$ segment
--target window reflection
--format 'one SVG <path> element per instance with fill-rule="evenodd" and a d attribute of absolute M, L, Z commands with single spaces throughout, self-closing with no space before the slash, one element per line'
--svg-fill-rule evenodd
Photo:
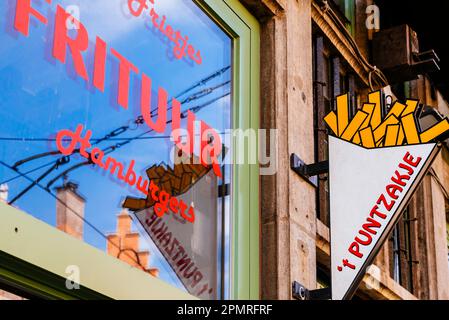
<path fill-rule="evenodd" d="M 201 165 L 175 165 L 172 160 L 174 143 L 170 139 L 170 128 L 160 135 L 149 129 L 142 120 L 140 106 L 141 73 L 131 73 L 129 83 L 129 105 L 127 109 L 120 105 L 118 80 L 121 70 L 117 57 L 108 52 L 105 64 L 104 93 L 77 75 L 76 65 L 68 53 L 66 65 L 52 57 L 54 18 L 57 4 L 77 16 L 89 33 L 90 47 L 83 55 L 88 75 L 93 74 L 95 61 L 95 37 L 98 36 L 152 79 L 153 87 L 151 98 L 153 109 L 157 104 L 158 87 L 166 88 L 168 94 L 181 102 L 181 127 L 187 127 L 187 110 L 221 134 L 231 127 L 231 40 L 209 17 L 190 1 L 176 0 L 155 0 L 153 10 L 160 16 L 159 27 L 165 16 L 165 24 L 189 39 L 195 54 L 181 54 L 179 45 L 157 27 L 149 9 L 137 18 L 128 13 L 127 0 L 99 0 L 95 1 L 61 0 L 49 5 L 44 1 L 37 1 L 32 5 L 49 19 L 48 26 L 32 18 L 28 38 L 14 28 L 15 0 L 0 3 L 1 28 L 0 69 L 0 198 L 20 209 L 114 256 L 152 276 L 156 276 L 200 298 L 209 299 L 229 297 L 229 257 L 231 166 L 222 164 L 223 179 L 217 177 L 211 169 Z M 146 177 L 161 189 L 195 209 L 195 223 L 188 223 L 179 214 L 169 210 L 162 218 L 154 216 L 154 204 L 145 195 L 76 153 L 63 158 L 55 146 L 56 133 L 64 128 L 74 130 L 79 123 L 93 131 L 91 143 L 127 166 L 133 161 L 136 173 Z M 69 31 L 70 37 L 77 37 L 76 23 Z M 223 150 L 231 150 L 231 145 L 224 145 Z M 168 112 L 167 124 L 173 122 Z"/>

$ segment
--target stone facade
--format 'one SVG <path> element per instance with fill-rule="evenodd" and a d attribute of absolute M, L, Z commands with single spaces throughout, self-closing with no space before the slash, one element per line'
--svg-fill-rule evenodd
<path fill-rule="evenodd" d="M 327 13 L 326 1 L 310 0 L 240 0 L 259 21 L 261 25 L 261 68 L 261 128 L 278 128 L 278 171 L 274 176 L 261 176 L 261 247 L 265 249 L 261 257 L 261 275 L 271 275 L 261 277 L 261 299 L 292 299 L 291 285 L 293 281 L 298 281 L 310 289 L 322 287 L 320 278 L 323 273 L 317 266 L 324 267 L 324 277 L 329 275 L 329 228 L 317 216 L 317 193 L 314 187 L 304 181 L 290 169 L 289 160 L 290 153 L 296 153 L 306 162 L 313 163 L 315 159 L 314 132 L 314 100 L 313 41 L 317 34 L 323 38 L 331 52 L 354 78 L 358 98 L 363 102 L 369 90 L 369 69 L 358 56 L 359 52 L 368 60 L 370 31 L 365 28 L 365 8 L 373 2 L 364 0 L 355 0 L 355 18 L 352 25 L 353 37 L 357 45 L 357 51 L 352 47 L 340 25 Z M 445 146 L 410 203 L 407 222 L 412 235 L 409 246 L 415 255 L 409 266 L 412 276 L 407 282 L 409 288 L 396 279 L 391 241 L 387 241 L 356 293 L 356 298 L 365 299 L 448 299 L 449 281 L 448 248 L 446 239 L 449 180 L 449 151 Z M 409 82 L 410 96 L 428 105 L 437 107 L 441 113 L 449 115 L 448 104 L 438 92 L 431 88 L 429 79 L 424 75 L 417 80 Z"/>

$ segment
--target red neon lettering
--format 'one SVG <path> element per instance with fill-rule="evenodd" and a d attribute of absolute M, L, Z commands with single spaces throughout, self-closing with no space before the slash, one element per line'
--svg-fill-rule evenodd
<path fill-rule="evenodd" d="M 185 218 L 187 216 L 185 212 L 188 206 L 187 206 L 183 200 L 180 200 L 179 203 L 179 205 L 181 217 Z"/>
<path fill-rule="evenodd" d="M 145 179 L 140 176 L 139 177 L 136 185 L 137 189 L 146 195 L 148 195 L 148 180 Z M 142 180 L 144 180 L 143 182 L 143 186 L 142 184 Z"/>
<path fill-rule="evenodd" d="M 159 187 L 155 184 L 154 183 L 152 179 L 150 182 L 150 187 L 149 187 L 152 199 L 156 202 L 157 202 L 159 198 L 157 194 L 156 196 L 156 192 L 160 191 L 159 190 Z"/>
<path fill-rule="evenodd" d="M 147 125 L 152 129 L 157 132 L 161 133 L 165 131 L 166 125 L 167 102 L 167 98 L 168 94 L 163 88 L 159 88 L 158 95 L 158 101 L 157 116 L 158 118 L 156 122 L 153 121 L 151 111 L 151 100 L 152 80 L 146 75 L 142 73 L 141 92 L 141 112 L 144 119 Z"/>
<path fill-rule="evenodd" d="M 108 170 L 110 166 L 110 172 L 113 176 L 115 173 L 117 167 L 118 171 L 117 175 L 120 180 L 124 180 L 123 171 L 124 169 L 123 164 L 122 164 L 115 159 L 111 157 L 108 157 L 105 164 L 105 170 Z"/>
<path fill-rule="evenodd" d="M 79 150 L 80 154 L 88 159 L 90 157 L 86 150 L 86 149 L 91 147 L 89 140 L 92 134 L 91 130 L 87 130 L 85 136 L 81 138 L 82 129 L 83 131 L 83 127 L 80 123 L 77 127 L 75 132 L 65 129 L 58 132 L 56 138 L 56 143 L 59 151 L 64 155 L 70 155 L 75 152 L 75 147 L 79 142 L 81 146 Z M 66 137 L 70 138 L 70 142 L 68 146 L 63 146 L 63 141 Z"/>
<path fill-rule="evenodd" d="M 180 109 L 181 111 L 181 106 L 180 102 L 176 99 L 172 99 L 172 132 L 173 140 L 175 143 L 177 145 L 181 143 L 181 134 L 180 130 L 181 116 Z"/>
<path fill-rule="evenodd" d="M 170 200 L 169 206 L 171 211 L 176 214 L 177 214 L 179 209 L 178 204 L 179 206 L 178 200 L 174 197 L 173 196 Z"/>
<path fill-rule="evenodd" d="M 187 115 L 188 129 L 187 127 L 188 133 L 185 145 L 181 143 L 177 145 L 181 150 L 190 155 L 193 154 L 194 149 L 195 129 L 195 125 L 196 117 L 194 113 L 189 110 L 187 113 Z"/>
<path fill-rule="evenodd" d="M 131 71 L 137 74 L 139 73 L 139 69 L 135 66 L 128 60 L 116 51 L 115 49 L 111 48 L 111 53 L 120 61 L 119 70 L 118 96 L 117 103 L 124 108 L 127 109 L 129 104 L 129 93 L 130 81 Z"/>
<path fill-rule="evenodd" d="M 188 211 L 188 214 L 185 214 L 183 213 L 184 211 L 181 212 L 181 216 L 187 221 L 193 223 L 194 223 L 195 219 L 195 215 L 194 208 L 192 207 L 190 207 Z"/>
<path fill-rule="evenodd" d="M 130 185 L 134 185 L 136 182 L 136 174 L 133 169 L 135 164 L 135 160 L 131 160 L 131 162 L 127 171 L 124 178 L 125 182 L 126 182 Z"/>
<path fill-rule="evenodd" d="M 168 212 L 168 208 L 167 206 L 169 199 L 170 195 L 166 192 L 163 190 L 162 189 L 159 195 L 159 202 L 157 202 L 154 206 L 154 211 L 158 217 L 162 217 L 164 214 Z"/>
<path fill-rule="evenodd" d="M 32 15 L 38 19 L 42 23 L 46 25 L 49 21 L 44 16 L 35 9 L 31 7 L 31 0 L 17 0 L 15 17 L 14 24 L 14 28 L 26 36 L 29 36 L 29 29 L 30 15 Z M 47 3 L 51 3 L 51 0 L 46 0 Z"/>
<path fill-rule="evenodd" d="M 93 85 L 102 92 L 104 92 L 105 86 L 105 70 L 107 51 L 107 46 L 106 42 L 99 37 L 97 37 L 96 40 L 94 66 Z"/>
<path fill-rule="evenodd" d="M 211 165 L 216 176 L 221 178 L 221 171 L 219 163 L 217 157 L 220 154 L 222 146 L 220 137 L 216 131 L 208 126 L 204 121 L 201 121 L 201 161 L 204 166 Z M 210 136 L 211 142 L 209 139 Z"/>
<path fill-rule="evenodd" d="M 106 80 L 106 68 L 108 49 L 107 43 L 97 35 L 95 43 L 93 71 L 89 76 L 83 56 L 89 47 L 89 33 L 83 24 L 70 14 L 61 6 L 57 4 L 56 9 L 52 55 L 64 65 L 67 61 L 68 48 L 76 73 L 88 82 L 92 80 L 92 86 L 104 93 Z M 185 113 L 181 113 L 181 103 L 173 98 L 172 103 L 172 126 L 175 145 L 180 149 L 181 154 L 185 153 L 189 156 L 193 156 L 195 148 L 195 114 L 189 110 Z M 165 132 L 167 124 L 167 105 L 168 93 L 161 87 L 158 92 L 157 120 L 153 120 L 153 114 L 150 109 L 151 105 L 151 78 L 143 74 L 141 82 L 141 107 L 144 120 L 149 127 L 159 133 Z M 201 141 L 199 159 L 203 165 L 211 166 L 216 176 L 221 177 L 221 170 L 218 159 L 222 149 L 222 145 L 220 135 L 204 121 L 200 121 L 200 131 Z M 129 104 L 130 84 L 131 72 L 138 74 L 140 70 L 113 48 L 109 52 L 119 60 L 119 66 L 117 103 L 124 108 L 128 108 Z M 31 6 L 31 0 L 17 0 L 17 4 L 14 25 L 17 30 L 28 36 L 29 32 L 30 17 L 33 16 L 43 23 L 48 24 L 48 19 Z M 164 18 L 159 27 L 165 27 L 164 31 L 179 47 L 177 58 L 183 56 L 188 37 L 183 37 L 179 31 L 174 31 L 173 27 L 166 25 Z M 94 149 L 94 155 L 89 157 L 84 151 L 90 144 L 80 150 L 83 156 L 88 156 L 91 162 L 102 166 L 103 155 L 99 149 Z M 187 139 L 181 139 L 180 131 L 181 119 L 187 117 Z M 143 193 L 148 194 L 147 186 L 148 182 L 137 178 L 138 186 Z M 68 21 L 78 26 L 76 31 L 72 35 L 67 26 Z M 129 0 L 130 9 L 138 1 L 141 6 L 146 5 L 145 1 Z M 194 54 L 193 46 L 189 46 L 189 56 Z M 129 178 L 134 182 L 134 176 L 131 171 Z M 196 57 L 200 57 L 199 50 Z M 48 4 L 52 0 L 46 0 Z M 139 14 L 136 10 L 132 12 Z"/>
<path fill-rule="evenodd" d="M 130 12 L 133 16 L 138 17 L 142 14 L 143 10 L 148 8 L 148 6 L 146 2 L 146 0 L 128 0 L 128 7 Z M 133 5 L 136 3 L 136 1 L 138 6 L 136 7 Z"/>
<path fill-rule="evenodd" d="M 75 68 L 75 69 L 79 76 L 88 81 L 88 76 L 81 52 L 88 50 L 88 33 L 84 26 L 72 16 L 65 11 L 59 4 L 57 7 L 55 25 L 54 39 L 53 52 L 53 56 L 65 64 L 66 62 L 67 45 L 70 49 L 71 53 Z M 68 36 L 67 21 L 70 18 L 79 26 L 75 40 Z"/>
<path fill-rule="evenodd" d="M 104 154 L 99 148 L 94 148 L 91 150 L 91 154 L 90 158 L 93 163 L 97 165 L 101 168 L 104 168 L 103 162 L 103 158 Z"/>

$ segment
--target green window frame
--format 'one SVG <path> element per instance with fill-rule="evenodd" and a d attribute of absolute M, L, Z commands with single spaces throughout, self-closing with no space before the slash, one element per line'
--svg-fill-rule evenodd
<path fill-rule="evenodd" d="M 335 0 L 334 2 L 337 4 L 341 11 L 345 16 L 348 19 L 349 23 L 347 23 L 347 27 L 351 34 L 354 35 L 355 33 L 355 9 L 356 3 L 355 5 L 355 0 Z"/>
<path fill-rule="evenodd" d="M 355 13 L 356 7 L 355 0 L 346 0 L 345 3 L 345 14 L 346 16 L 350 22 L 349 26 L 348 26 L 352 35 L 356 34 L 355 33 L 355 25 L 356 23 L 355 18 L 356 20 Z"/>
<path fill-rule="evenodd" d="M 15 208 L 0 203 L 0 282 L 9 287 L 27 292 L 34 296 L 56 299 L 189 299 L 195 298 L 155 278 L 150 277 L 99 250 L 71 237 Z M 258 21 L 236 0 L 193 0 L 233 39 L 233 128 L 259 130 L 259 93 L 260 33 Z M 231 246 L 231 299 L 260 299 L 259 282 L 260 272 L 259 263 L 260 256 L 259 245 L 260 221 L 259 214 L 259 164 L 235 164 L 233 171 Z M 67 265 L 78 265 L 82 271 L 80 280 L 81 290 L 68 290 L 65 286 Z M 238 150 L 234 149 L 234 160 L 238 158 Z M 233 140 L 233 147 L 237 143 Z"/>

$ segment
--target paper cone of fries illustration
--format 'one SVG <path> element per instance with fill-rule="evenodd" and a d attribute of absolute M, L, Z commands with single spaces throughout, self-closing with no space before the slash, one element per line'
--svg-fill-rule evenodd
<path fill-rule="evenodd" d="M 408 100 L 403 104 L 396 101 L 388 111 L 386 116 L 382 118 L 382 93 L 378 91 L 370 94 L 367 103 L 350 119 L 348 115 L 348 95 L 338 96 L 337 101 L 337 108 L 324 118 L 334 136 L 329 136 L 329 156 L 331 267 L 331 283 L 332 299 L 337 300 L 351 298 L 367 269 L 397 221 L 424 175 L 439 151 L 441 144 L 436 141 L 449 130 L 449 123 L 447 119 L 442 119 L 429 128 L 421 130 L 419 122 L 422 107 L 414 100 Z"/>

